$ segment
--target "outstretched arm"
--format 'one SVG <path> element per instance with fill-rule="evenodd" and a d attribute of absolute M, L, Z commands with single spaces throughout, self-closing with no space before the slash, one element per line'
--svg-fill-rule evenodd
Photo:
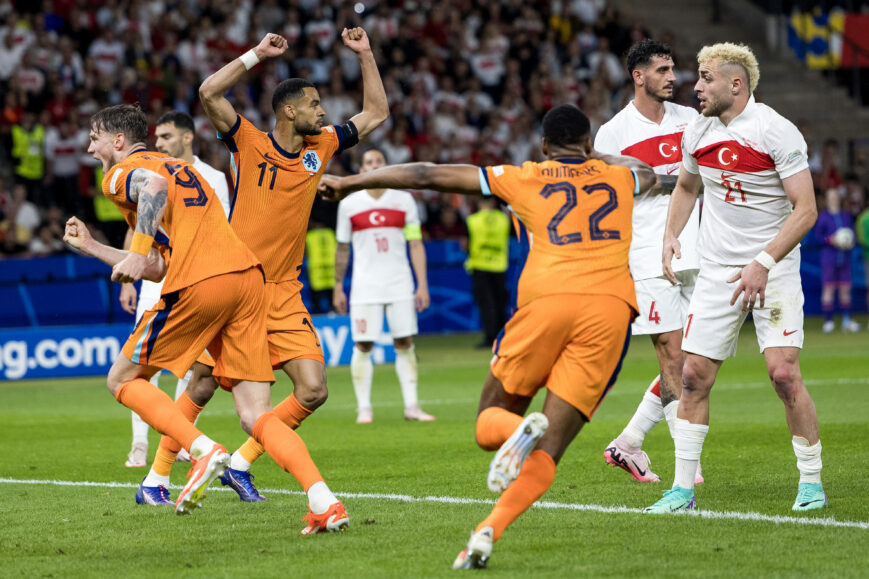
<path fill-rule="evenodd" d="M 606 154 L 593 150 L 589 158 L 597 159 L 611 165 L 621 165 L 629 168 L 637 175 L 639 188 L 638 194 L 644 193 L 653 187 L 657 181 L 657 177 L 652 168 L 644 162 L 632 156 Z"/>
<path fill-rule="evenodd" d="M 235 125 L 237 114 L 233 106 L 224 95 L 231 88 L 242 78 L 249 68 L 256 65 L 260 61 L 278 56 L 284 53 L 288 46 L 286 39 L 279 35 L 268 33 L 258 45 L 240 57 L 232 61 L 210 76 L 200 85 L 199 94 L 205 111 L 215 129 L 221 133 L 226 133 Z"/>
<path fill-rule="evenodd" d="M 355 191 L 365 189 L 388 188 L 431 190 L 479 196 L 482 192 L 479 180 L 479 168 L 472 165 L 447 164 L 441 165 L 424 162 L 403 164 L 385 167 L 361 174 L 344 177 L 324 175 L 318 187 L 324 198 L 331 200 L 338 200 Z"/>
<path fill-rule="evenodd" d="M 345 29 L 342 33 L 342 39 L 345 45 L 356 53 L 360 62 L 363 84 L 363 110 L 351 119 L 358 130 L 360 139 L 371 133 L 389 117 L 389 109 L 385 90 L 370 45 L 368 37 L 362 28 Z"/>

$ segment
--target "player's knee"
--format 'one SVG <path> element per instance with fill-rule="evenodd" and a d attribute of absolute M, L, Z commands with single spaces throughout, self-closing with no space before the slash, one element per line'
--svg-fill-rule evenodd
<path fill-rule="evenodd" d="M 705 396 L 711 387 L 711 385 L 702 371 L 690 364 L 686 364 L 682 371 L 682 397 L 699 396 Z"/>
<path fill-rule="evenodd" d="M 796 366 L 788 363 L 780 363 L 770 370 L 770 378 L 777 393 L 781 399 L 786 404 L 792 404 L 796 399 L 798 393 L 802 386 L 799 370 Z"/>
<path fill-rule="evenodd" d="M 412 335 L 407 337 L 399 338 L 394 339 L 394 345 L 395 349 L 403 350 L 408 349 L 413 345 L 413 339 Z"/>
<path fill-rule="evenodd" d="M 203 406 L 208 403 L 213 396 L 218 386 L 216 380 L 211 376 L 203 376 L 198 379 L 192 379 L 188 385 L 186 393 L 195 404 L 199 406 Z"/>
<path fill-rule="evenodd" d="M 257 409 L 247 409 L 243 410 L 239 409 L 238 412 L 239 415 L 241 428 L 249 435 L 253 436 L 253 429 L 257 419 L 264 413 Z"/>
<path fill-rule="evenodd" d="M 373 348 L 373 342 L 356 342 L 354 347 L 361 352 L 366 353 L 370 352 Z"/>
<path fill-rule="evenodd" d="M 305 408 L 312 411 L 316 409 L 326 402 L 328 395 L 328 390 L 325 375 L 318 380 L 307 380 L 296 385 L 294 391 L 295 396 L 299 403 Z"/>

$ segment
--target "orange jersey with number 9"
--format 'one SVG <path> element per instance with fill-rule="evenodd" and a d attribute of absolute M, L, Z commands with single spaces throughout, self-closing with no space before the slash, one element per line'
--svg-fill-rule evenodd
<path fill-rule="evenodd" d="M 155 236 L 155 246 L 159 248 L 168 265 L 162 291 L 163 295 L 185 288 L 205 279 L 226 273 L 242 271 L 259 265 L 259 261 L 234 233 L 227 221 L 220 202 L 206 180 L 186 161 L 155 152 L 143 150 L 131 154 L 107 172 L 102 183 L 102 192 L 119 208 L 130 228 L 136 228 L 138 204 L 130 201 L 129 188 L 132 174 L 139 169 L 145 169 L 161 175 L 168 181 L 167 205 Z"/>
<path fill-rule="evenodd" d="M 297 153 L 290 153 L 279 146 L 272 134 L 261 131 L 246 119 L 238 115 L 236 123 L 227 133 L 218 135 L 230 151 L 232 172 L 236 191 L 229 219 L 239 237 L 263 263 L 267 282 L 294 282 L 300 290 L 302 285 L 297 280 L 302 264 L 309 218 L 320 178 L 333 155 L 341 151 L 344 145 L 341 128 L 333 125 L 324 127 L 318 135 L 305 136 L 302 150 Z"/>
<path fill-rule="evenodd" d="M 509 203 L 514 212 L 533 235 L 533 244 L 519 281 L 517 306 L 520 307 L 541 296 L 557 294 L 587 294 L 612 295 L 625 301 L 634 311 L 638 311 L 634 286 L 628 266 L 628 257 L 632 236 L 633 197 L 638 187 L 637 178 L 629 168 L 617 165 L 609 165 L 600 160 L 558 159 L 540 163 L 526 162 L 520 167 L 505 165 L 480 168 L 480 183 L 484 194 L 493 194 Z"/>

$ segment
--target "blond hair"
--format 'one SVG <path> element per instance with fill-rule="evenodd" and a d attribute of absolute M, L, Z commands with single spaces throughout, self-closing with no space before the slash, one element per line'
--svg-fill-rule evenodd
<path fill-rule="evenodd" d="M 698 53 L 697 58 L 699 64 L 706 64 L 716 59 L 721 64 L 727 64 L 740 66 L 744 69 L 748 76 L 749 87 L 751 92 L 754 92 L 758 84 L 760 75 L 758 63 L 756 57 L 752 51 L 747 45 L 725 42 L 703 47 Z"/>

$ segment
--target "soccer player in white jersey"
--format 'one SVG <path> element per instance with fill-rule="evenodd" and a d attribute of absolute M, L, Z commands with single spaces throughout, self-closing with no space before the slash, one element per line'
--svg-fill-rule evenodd
<path fill-rule="evenodd" d="M 816 222 L 817 212 L 804 139 L 795 126 L 768 106 L 754 101 L 753 93 L 760 75 L 756 58 L 748 47 L 727 42 L 704 47 L 698 52 L 699 78 L 695 87 L 702 112 L 684 131 L 682 168 L 672 196 L 664 238 L 663 267 L 668 279 L 677 284 L 671 261 L 682 254 L 678 237 L 693 210 L 701 181 L 704 186 L 704 211 L 699 234 L 700 270 L 687 317 L 682 344 L 686 357 L 682 375 L 683 385 L 675 436 L 675 480 L 672 489 L 644 512 L 661 513 L 695 508 L 694 476 L 709 426 L 709 393 L 723 361 L 735 354 L 739 330 L 748 313 L 752 311 L 758 340 L 772 385 L 783 402 L 800 478 L 793 510 L 802 511 L 822 508 L 828 503 L 820 479 L 822 463 L 816 409 L 800 375 L 799 352 L 803 343 L 803 294 L 801 286 L 799 242 Z"/>
<path fill-rule="evenodd" d="M 371 400 L 373 369 L 371 353 L 375 340 L 380 336 L 385 314 L 396 351 L 395 366 L 405 407 L 404 416 L 406 420 L 431 421 L 435 418 L 421 410 L 418 401 L 418 373 L 413 338 L 417 333 L 417 313 L 426 309 L 430 302 L 427 279 L 425 253 L 421 237 L 420 222 L 415 201 L 409 193 L 392 189 L 361 190 L 348 196 L 339 203 L 336 233 L 337 242 L 333 304 L 339 313 L 347 313 L 347 299 L 343 286 L 352 240 L 353 266 L 349 309 L 352 336 L 355 343 L 351 360 L 351 374 L 358 405 L 357 424 L 372 423 L 373 415 Z M 360 172 L 364 173 L 387 165 L 382 151 L 372 149 L 363 154 Z M 417 280 L 416 292 L 408 261 L 408 244 L 411 265 Z"/>
<path fill-rule="evenodd" d="M 633 45 L 627 54 L 627 69 L 634 82 L 634 100 L 599 129 L 594 144 L 595 149 L 606 154 L 632 156 L 652 166 L 659 178 L 654 188 L 635 198 L 632 217 L 633 235 L 629 257 L 640 313 L 632 325 L 632 335 L 650 335 L 659 362 L 660 374 L 652 381 L 635 413 L 620 435 L 607 446 L 603 454 L 608 463 L 623 469 L 639 482 L 659 482 L 660 478 L 651 470 L 648 456 L 642 449 L 643 440 L 650 430 L 665 417 L 672 436 L 674 431 L 682 381 L 681 375 L 684 358 L 681 347 L 681 333 L 700 264 L 696 249 L 699 226 L 699 209 L 696 203 L 678 239 L 685 250 L 673 265 L 677 281 L 674 286 L 664 275 L 660 259 L 671 191 L 675 185 L 682 159 L 681 141 L 684 128 L 699 115 L 694 109 L 669 102 L 673 95 L 675 82 L 674 64 L 670 47 L 654 40 L 643 40 Z M 699 464 L 695 482 L 704 482 Z"/>
<path fill-rule="evenodd" d="M 169 111 L 157 121 L 155 146 L 158 151 L 186 161 L 192 165 L 214 190 L 226 214 L 230 211 L 228 187 L 225 174 L 209 165 L 193 154 L 192 146 L 195 134 L 194 122 L 191 116 L 181 111 Z M 137 322 L 145 311 L 153 307 L 160 299 L 162 284 L 143 280 L 138 298 L 134 284 L 121 284 L 120 301 L 123 309 L 129 313 L 135 313 Z M 125 467 L 143 467 L 147 465 L 148 441 L 149 426 L 136 413 L 132 411 L 132 427 L 133 435 L 132 446 Z M 184 392 L 191 377 L 191 370 L 177 381 L 175 399 Z M 161 372 L 157 372 L 150 380 L 157 387 Z M 132 238 L 132 231 L 128 231 L 124 248 L 128 248 Z M 182 449 L 179 460 L 189 460 L 189 455 Z"/>

